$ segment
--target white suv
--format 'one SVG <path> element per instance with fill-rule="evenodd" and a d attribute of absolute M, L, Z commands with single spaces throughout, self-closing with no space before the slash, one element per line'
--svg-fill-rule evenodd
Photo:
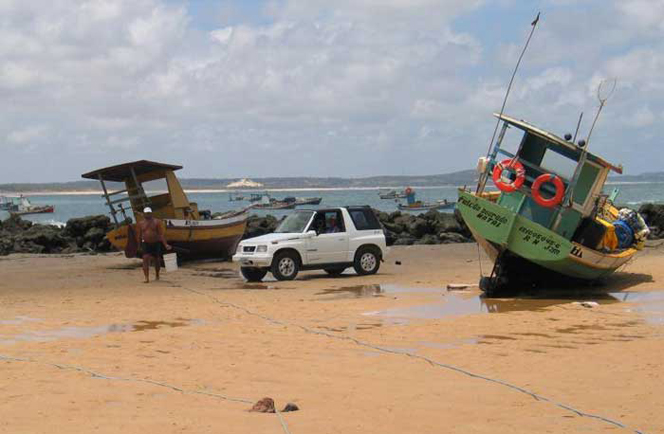
<path fill-rule="evenodd" d="M 353 267 L 359 276 L 377 273 L 381 261 L 387 252 L 386 239 L 381 225 L 371 208 L 366 206 L 314 210 L 299 210 L 288 216 L 279 226 L 274 233 L 244 240 L 239 245 L 232 261 L 240 263 L 242 275 L 249 281 L 261 281 L 269 270 L 277 280 L 293 280 L 300 270 L 322 269 L 332 276 L 340 275 L 347 267 Z"/>

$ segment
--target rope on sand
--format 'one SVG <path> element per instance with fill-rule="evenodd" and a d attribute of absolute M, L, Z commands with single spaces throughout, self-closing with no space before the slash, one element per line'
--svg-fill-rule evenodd
<path fill-rule="evenodd" d="M 227 401 L 253 405 L 254 401 L 248 399 L 228 396 L 215 392 L 204 390 L 200 390 L 186 389 L 182 387 L 163 382 L 153 380 L 127 377 L 109 376 L 84 367 L 73 365 L 42 361 L 36 359 L 15 357 L 0 354 L 0 361 L 33 363 L 57 368 L 63 370 L 71 370 L 86 374 L 93 378 L 103 379 L 104 380 L 143 383 L 165 388 L 185 394 L 196 394 L 214 397 Z M 275 408 L 275 412 L 280 420 L 280 423 L 285 434 L 291 434 L 281 412 Z"/>
<path fill-rule="evenodd" d="M 207 293 L 183 286 L 182 288 L 191 292 L 208 298 L 217 304 L 245 312 L 246 314 L 260 318 L 270 323 L 282 326 L 298 328 L 307 333 L 326 337 L 343 341 L 349 341 L 357 345 L 385 353 L 409 357 L 427 362 L 432 366 L 438 367 L 453 371 L 473 378 L 482 380 L 497 384 L 527 395 L 538 401 L 546 402 L 564 410 L 571 412 L 581 417 L 592 418 L 611 425 L 634 432 L 636 434 L 645 434 L 644 432 L 636 429 L 629 428 L 621 422 L 599 415 L 582 411 L 503 380 L 480 375 L 456 366 L 436 361 L 428 357 L 420 355 L 410 352 L 398 351 L 383 347 L 377 346 L 350 336 L 334 334 L 329 332 L 315 330 L 302 325 L 281 320 L 266 316 L 257 312 L 252 311 L 245 307 L 226 301 L 222 301 L 215 297 Z"/>

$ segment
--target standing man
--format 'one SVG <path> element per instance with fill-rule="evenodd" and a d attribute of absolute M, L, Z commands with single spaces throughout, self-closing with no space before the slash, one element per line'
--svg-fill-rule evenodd
<path fill-rule="evenodd" d="M 160 267 L 160 263 L 162 252 L 162 246 L 167 250 L 172 249 L 165 239 L 161 224 L 161 220 L 154 218 L 150 207 L 145 207 L 143 211 L 144 219 L 137 224 L 137 242 L 141 245 L 143 264 L 143 270 L 145 278 L 144 283 L 149 283 L 149 273 L 150 261 L 154 259 L 156 278 L 157 282 L 159 279 Z"/>

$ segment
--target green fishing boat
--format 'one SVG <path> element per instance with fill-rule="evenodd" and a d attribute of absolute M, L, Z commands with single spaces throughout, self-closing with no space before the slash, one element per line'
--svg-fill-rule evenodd
<path fill-rule="evenodd" d="M 622 173 L 622 166 L 612 164 L 587 150 L 586 140 L 580 140 L 576 145 L 570 134 L 562 138 L 520 120 L 504 115 L 496 115 L 502 125 L 496 141 L 485 158 L 478 163 L 479 180 L 476 189 L 460 189 L 457 208 L 476 240 L 494 262 L 491 276 L 481 278 L 480 287 L 487 293 L 494 294 L 509 288 L 515 277 L 543 277 L 549 273 L 587 280 L 595 280 L 610 274 L 630 260 L 643 246 L 648 230 L 639 215 L 630 210 L 618 210 L 613 203 L 618 193 L 605 194 L 603 189 L 610 172 Z M 486 185 L 491 177 L 497 189 L 489 190 Z M 504 143 L 508 129 L 511 143 Z"/>

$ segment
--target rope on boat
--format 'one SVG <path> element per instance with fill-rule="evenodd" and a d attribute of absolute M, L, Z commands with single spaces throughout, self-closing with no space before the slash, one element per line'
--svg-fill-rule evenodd
<path fill-rule="evenodd" d="M 143 383 L 165 388 L 185 394 L 195 394 L 209 396 L 221 399 L 227 401 L 253 405 L 254 401 L 244 398 L 233 397 L 215 392 L 206 390 L 184 389 L 186 388 L 167 383 L 154 380 L 137 378 L 113 376 L 106 375 L 81 366 L 50 362 L 29 358 L 24 358 L 11 356 L 0 354 L 0 361 L 31 363 L 54 367 L 63 370 L 71 370 L 86 374 L 93 378 L 103 379 L 104 380 Z M 285 434 L 291 434 L 285 421 L 280 411 L 275 406 L 275 411 L 280 421 L 281 426 Z"/>
<path fill-rule="evenodd" d="M 646 434 L 642 431 L 630 428 L 618 421 L 599 415 L 582 411 L 571 406 L 567 405 L 503 380 L 489 377 L 449 364 L 436 361 L 428 357 L 405 351 L 399 351 L 388 348 L 377 346 L 353 337 L 312 329 L 306 326 L 273 318 L 251 310 L 243 306 L 219 299 L 205 292 L 182 286 L 181 288 L 188 291 L 208 298 L 218 305 L 235 309 L 243 312 L 251 316 L 257 317 L 275 325 L 298 328 L 307 333 L 326 337 L 342 341 L 348 341 L 360 346 L 376 350 L 380 352 L 409 357 L 427 362 L 432 366 L 450 370 L 474 378 L 500 385 L 527 395 L 538 401 L 545 402 L 567 411 L 571 412 L 579 416 L 594 419 L 624 429 L 629 430 L 636 434 Z"/>

